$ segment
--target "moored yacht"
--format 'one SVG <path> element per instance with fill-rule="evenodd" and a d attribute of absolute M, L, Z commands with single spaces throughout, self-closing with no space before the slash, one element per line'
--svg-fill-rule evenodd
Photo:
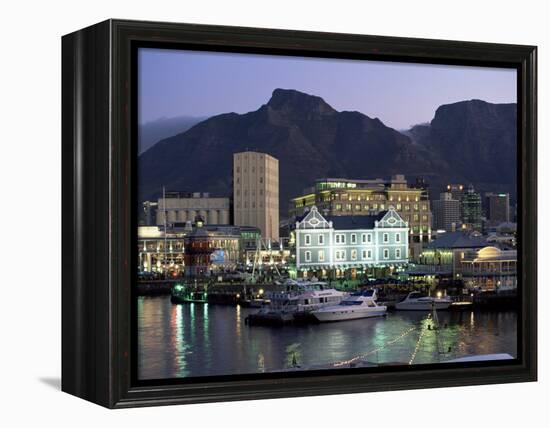
<path fill-rule="evenodd" d="M 400 302 L 396 303 L 395 308 L 398 310 L 407 310 L 411 311 L 418 310 L 425 311 L 434 309 L 439 310 L 444 310 L 449 308 L 452 304 L 452 300 L 448 298 L 444 298 L 434 297 L 423 295 L 419 292 L 414 291 L 408 294 L 406 298 Z"/>
<path fill-rule="evenodd" d="M 331 288 L 325 288 L 327 284 L 320 282 L 310 282 L 306 284 L 301 283 L 294 289 L 286 291 L 268 293 L 269 304 L 264 306 L 256 313 L 248 316 L 248 322 L 261 324 L 266 323 L 284 323 L 297 320 L 298 319 L 305 320 L 310 313 L 314 310 L 325 306 L 338 304 L 347 294 Z"/>
<path fill-rule="evenodd" d="M 340 321 L 382 316 L 385 315 L 387 310 L 386 306 L 379 306 L 376 302 L 376 290 L 367 290 L 365 291 L 353 293 L 348 297 L 344 299 L 337 305 L 326 306 L 312 311 L 311 315 L 316 318 L 319 322 Z"/>

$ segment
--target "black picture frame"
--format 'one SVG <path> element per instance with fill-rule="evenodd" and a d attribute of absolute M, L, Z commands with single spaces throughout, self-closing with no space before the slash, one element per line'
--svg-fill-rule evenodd
<path fill-rule="evenodd" d="M 110 408 L 301 396 L 532 381 L 537 380 L 537 183 L 536 142 L 537 136 L 536 91 L 537 47 L 513 45 L 232 27 L 117 20 L 108 20 L 62 37 L 62 391 Z M 159 45 L 207 50 L 382 60 L 403 62 L 513 67 L 518 71 L 518 280 L 521 299 L 517 360 L 514 364 L 498 362 L 391 368 L 382 370 L 321 371 L 280 374 L 260 377 L 237 376 L 185 382 L 178 380 L 159 383 L 135 382 L 135 349 L 132 281 L 135 270 L 136 180 L 137 149 L 135 124 L 132 118 L 136 108 L 134 49 L 136 45 Z"/>

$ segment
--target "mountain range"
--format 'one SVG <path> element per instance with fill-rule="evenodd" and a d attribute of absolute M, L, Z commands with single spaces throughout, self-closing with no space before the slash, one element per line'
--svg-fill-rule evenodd
<path fill-rule="evenodd" d="M 393 174 L 405 174 L 410 182 L 421 176 L 430 184 L 431 196 L 436 197 L 446 183 L 471 183 L 480 191 L 510 192 L 515 198 L 516 174 L 516 104 L 492 104 L 478 99 L 439 106 L 431 122 L 400 132 L 385 125 L 377 118 L 371 118 L 357 111 L 337 111 L 319 97 L 290 89 L 275 89 L 269 101 L 254 111 L 244 114 L 230 113 L 214 116 L 200 122 L 185 131 L 161 140 L 139 156 L 139 201 L 158 198 L 164 185 L 169 190 L 203 191 L 221 195 L 231 195 L 232 153 L 247 150 L 265 152 L 279 159 L 281 215 L 286 216 L 287 200 L 298 195 L 318 178 L 367 178 L 388 177 Z"/>
<path fill-rule="evenodd" d="M 164 117 L 141 124 L 139 127 L 138 150 L 139 154 L 144 152 L 156 143 L 161 140 L 168 137 L 184 132 L 196 124 L 206 119 L 205 117 L 181 116 L 165 118 Z"/>

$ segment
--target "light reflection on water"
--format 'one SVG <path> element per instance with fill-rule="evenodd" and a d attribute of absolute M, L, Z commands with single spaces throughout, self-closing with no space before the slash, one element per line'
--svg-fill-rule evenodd
<path fill-rule="evenodd" d="M 298 366 L 302 368 L 329 368 L 331 364 L 364 355 L 366 360 L 373 363 L 389 363 L 408 364 L 416 347 L 418 348 L 414 358 L 414 364 L 442 362 L 449 359 L 478 354 L 508 353 L 515 357 L 517 353 L 517 314 L 513 312 L 476 312 L 472 311 L 450 312 L 438 311 L 440 330 L 428 330 L 427 325 L 434 325 L 425 312 L 390 312 L 386 318 L 366 319 L 333 323 L 278 327 L 247 326 L 243 323 L 247 315 L 257 309 L 201 304 L 171 304 L 169 297 L 140 297 L 138 303 L 138 351 L 140 379 L 154 379 L 279 371 Z M 424 333 L 419 344 L 420 329 L 410 327 L 424 326 Z"/>

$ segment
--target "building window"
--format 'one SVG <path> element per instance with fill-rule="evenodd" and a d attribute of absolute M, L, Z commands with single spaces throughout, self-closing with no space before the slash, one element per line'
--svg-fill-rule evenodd
<path fill-rule="evenodd" d="M 367 234 L 364 233 L 361 235 L 362 239 L 361 237 L 362 241 L 362 245 L 363 244 L 367 243 Z"/>
<path fill-rule="evenodd" d="M 361 211 L 361 206 L 360 204 L 356 204 L 355 207 L 355 211 Z"/>
<path fill-rule="evenodd" d="M 324 250 L 319 250 L 318 253 L 318 260 L 319 262 L 323 262 L 325 261 Z"/>
<path fill-rule="evenodd" d="M 337 261 L 344 261 L 346 257 L 346 251 L 344 250 L 337 250 L 335 253 L 335 257 Z"/>
<path fill-rule="evenodd" d="M 357 250 L 353 249 L 352 251 L 351 249 L 351 260 L 357 260 Z"/>
<path fill-rule="evenodd" d="M 335 237 L 336 243 L 339 244 L 345 244 L 345 235 L 343 234 L 336 234 Z"/>
<path fill-rule="evenodd" d="M 388 243 L 389 241 L 389 235 L 388 233 L 384 233 L 383 236 L 383 241 L 384 243 Z"/>
<path fill-rule="evenodd" d="M 305 245 L 311 245 L 311 235 L 307 234 L 306 233 L 304 240 L 305 238 Z"/>
<path fill-rule="evenodd" d="M 336 204 L 335 205 L 335 210 L 337 211 L 341 211 L 342 209 L 342 204 L 338 204 L 340 203 Z"/>
<path fill-rule="evenodd" d="M 307 262 L 311 262 L 311 251 L 305 251 L 305 261 Z"/>
<path fill-rule="evenodd" d="M 372 250 L 362 250 L 362 259 L 364 260 L 368 259 L 372 259 Z"/>
<path fill-rule="evenodd" d="M 318 234 L 318 245 L 323 245 L 324 243 L 324 235 L 320 234 L 319 236 Z"/>
<path fill-rule="evenodd" d="M 396 233 L 395 238 L 395 242 L 397 243 L 401 242 L 401 237 L 400 233 Z"/>
<path fill-rule="evenodd" d="M 367 241 L 368 243 L 372 243 L 372 234 L 368 233 L 370 234 L 367 234 Z"/>
<path fill-rule="evenodd" d="M 384 249 L 383 252 L 383 258 L 385 259 L 389 259 L 389 251 L 388 249 Z"/>
<path fill-rule="evenodd" d="M 345 207 L 346 211 L 351 211 L 352 207 L 352 204 L 348 204 L 350 203 L 346 204 L 345 203 Z"/>
<path fill-rule="evenodd" d="M 401 251 L 400 249 L 396 249 L 395 251 L 395 255 L 396 259 L 401 259 Z"/>
<path fill-rule="evenodd" d="M 351 242 L 352 244 L 356 244 L 357 240 L 357 238 L 356 240 L 357 236 L 354 232 L 352 235 L 351 233 Z"/>

